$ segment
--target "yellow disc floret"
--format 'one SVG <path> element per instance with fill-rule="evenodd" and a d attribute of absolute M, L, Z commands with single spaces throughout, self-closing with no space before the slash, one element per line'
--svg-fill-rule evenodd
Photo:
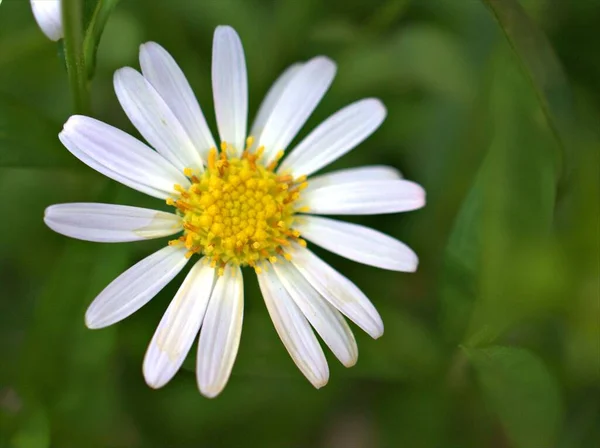
<path fill-rule="evenodd" d="M 184 234 L 177 240 L 171 241 L 170 244 L 183 244 L 188 250 L 187 257 L 197 252 L 206 255 L 212 266 L 221 268 L 228 264 L 244 266 L 249 265 L 260 271 L 256 263 L 262 260 L 276 261 L 278 255 L 289 258 L 284 248 L 294 241 L 305 245 L 298 232 L 292 228 L 294 218 L 300 193 L 307 185 L 305 177 L 295 179 L 289 175 L 277 175 L 274 171 L 281 154 L 273 162 L 266 166 L 260 162 L 263 147 L 252 153 L 248 150 L 253 142 L 249 138 L 248 145 L 241 157 L 228 157 L 227 153 L 230 149 L 226 143 L 222 143 L 220 154 L 214 147 L 209 152 L 207 169 L 201 174 L 196 175 L 188 168 L 183 173 L 191 180 L 191 186 L 187 189 L 176 184 L 175 188 L 180 195 L 178 199 L 168 199 L 167 203 L 176 207 L 183 220 Z"/>

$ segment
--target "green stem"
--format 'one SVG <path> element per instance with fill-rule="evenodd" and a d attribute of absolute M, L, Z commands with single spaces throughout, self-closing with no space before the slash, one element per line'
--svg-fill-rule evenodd
<path fill-rule="evenodd" d="M 88 79 L 92 79 L 94 75 L 96 64 L 96 55 L 101 36 L 112 11 L 120 0 L 99 0 L 95 9 L 89 25 L 87 29 L 83 45 L 83 51 L 84 59 L 87 69 L 87 73 Z"/>
<path fill-rule="evenodd" d="M 64 42 L 65 58 L 74 106 L 74 112 L 82 114 L 89 114 L 90 110 L 90 100 L 86 72 L 85 62 L 83 56 L 83 38 L 82 9 L 81 0 L 62 0 L 62 13 L 64 36 Z"/>

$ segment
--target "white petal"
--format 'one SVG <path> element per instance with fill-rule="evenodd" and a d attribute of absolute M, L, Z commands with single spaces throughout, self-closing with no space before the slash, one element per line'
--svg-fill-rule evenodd
<path fill-rule="evenodd" d="M 247 128 L 248 100 L 247 76 L 244 52 L 240 38 L 233 28 L 226 26 L 218 26 L 214 32 L 212 63 L 212 81 L 215 110 L 220 139 L 233 146 L 232 155 L 239 155 L 244 148 Z"/>
<path fill-rule="evenodd" d="M 349 280 L 307 249 L 295 244 L 291 261 L 294 265 L 317 291 L 336 308 L 354 322 L 372 337 L 377 338 L 383 334 L 383 323 L 376 309 L 360 289 Z"/>
<path fill-rule="evenodd" d="M 92 118 L 76 115 L 69 118 L 59 136 L 60 140 L 69 151 L 87 165 L 108 177 L 137 190 L 155 197 L 166 199 L 174 194 L 173 184 L 179 184 L 185 187 L 189 187 L 190 183 L 184 175 L 160 155 L 138 140 L 116 128 Z"/>
<path fill-rule="evenodd" d="M 187 249 L 167 246 L 145 258 L 127 270 L 107 286 L 95 299 L 87 310 L 85 317 L 87 326 L 93 329 L 105 327 L 115 323 L 129 316 L 146 304 L 168 283 L 182 270 L 188 260 L 185 256 Z"/>
<path fill-rule="evenodd" d="M 270 269 L 258 275 L 259 285 L 268 310 L 278 335 L 295 363 L 308 380 L 317 388 L 321 388 L 327 383 L 329 376 L 329 370 L 325 356 L 307 320 L 281 283 L 275 272 Z"/>
<path fill-rule="evenodd" d="M 217 396 L 224 388 L 229 378 L 238 349 L 241 335 L 243 315 L 243 283 L 241 270 L 237 267 L 226 267 L 223 275 L 219 277 L 215 285 L 208 307 L 199 339 L 197 362 L 197 381 L 201 393 L 210 398 Z"/>
<path fill-rule="evenodd" d="M 128 67 L 116 71 L 114 77 L 114 86 L 116 94 L 123 109 L 132 123 L 149 144 L 181 171 L 188 167 L 198 171 L 203 171 L 203 160 L 182 125 L 163 99 L 150 83 L 137 71 Z"/>
<path fill-rule="evenodd" d="M 289 170 L 293 176 L 310 175 L 347 153 L 368 137 L 381 125 L 386 115 L 386 109 L 380 100 L 370 98 L 356 102 L 344 108 L 332 115 L 307 136 L 299 145 L 294 148 L 282 163 L 279 172 Z"/>
<path fill-rule="evenodd" d="M 192 268 L 173 299 L 161 320 L 148 348 L 144 359 L 143 368 L 144 377 L 148 385 L 154 388 L 162 387 L 175 375 L 184 361 L 200 329 L 214 284 L 215 272 L 202 258 Z"/>
<path fill-rule="evenodd" d="M 53 205 L 45 209 L 44 220 L 47 226 L 56 232 L 70 237 L 88 241 L 101 242 L 128 242 L 162 237 L 174 234 L 182 230 L 182 222 L 180 217 L 174 214 L 143 208 L 119 205 L 95 203 L 70 203 Z"/>
<path fill-rule="evenodd" d="M 382 181 L 356 182 L 326 186 L 312 189 L 304 193 L 301 198 L 301 205 L 309 206 L 309 213 L 320 214 L 351 215 L 361 215 L 395 213 L 413 210 L 423 207 L 425 203 L 425 190 L 416 183 L 404 180 L 384 180 Z"/>
<path fill-rule="evenodd" d="M 31 0 L 31 5 L 34 16 L 39 26 L 45 35 L 50 39 L 54 41 L 57 41 L 63 37 L 61 4 L 60 0 Z"/>
<path fill-rule="evenodd" d="M 395 271 L 410 272 L 416 271 L 418 263 L 417 255 L 406 245 L 394 238 L 370 228 L 355 224 L 314 216 L 301 216 L 294 223 L 294 229 L 300 231 L 303 237 L 332 252 L 357 262 Z"/>
<path fill-rule="evenodd" d="M 401 173 L 394 168 L 387 166 L 364 166 L 360 167 L 338 170 L 310 178 L 305 193 L 312 190 L 325 186 L 347 183 L 360 182 L 366 182 L 382 180 L 395 180 L 403 178 Z"/>
<path fill-rule="evenodd" d="M 312 59 L 303 65 L 287 84 L 283 90 L 266 123 L 257 145 L 265 147 L 264 157 L 266 162 L 270 162 L 280 150 L 285 150 L 292 140 L 302 127 L 328 89 L 335 75 L 336 69 L 335 63 L 329 59 L 321 56 Z"/>
<path fill-rule="evenodd" d="M 347 322 L 337 309 L 332 306 L 315 290 L 301 273 L 290 263 L 284 260 L 280 260 L 272 266 L 287 291 L 297 305 L 338 359 L 347 367 L 351 367 L 357 362 L 358 350 L 354 336 Z"/>
<path fill-rule="evenodd" d="M 255 119 L 250 133 L 256 140 L 258 142 L 267 121 L 270 116 L 273 109 L 274 108 L 286 87 L 302 66 L 300 63 L 296 63 L 287 68 L 272 85 L 260 106 Z"/>
<path fill-rule="evenodd" d="M 216 146 L 198 102 L 183 72 L 169 53 L 157 43 L 149 42 L 142 45 L 140 49 L 140 63 L 143 75 L 160 95 L 187 133 L 203 160 L 207 160 L 209 149 Z"/>

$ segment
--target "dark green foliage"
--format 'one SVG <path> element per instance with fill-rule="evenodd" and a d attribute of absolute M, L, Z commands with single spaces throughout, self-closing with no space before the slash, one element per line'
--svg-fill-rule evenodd
<path fill-rule="evenodd" d="M 36 27 L 27 0 L 4 0 L 0 6 L 0 402 L 0 447 L 28 448 L 65 447 L 268 447 L 547 448 L 593 448 L 599 441 L 600 325 L 598 270 L 600 207 L 600 56 L 595 39 L 600 22 L 599 1 L 506 0 L 244 1 L 143 0 L 83 2 L 82 27 L 96 23 L 96 28 L 81 37 L 86 66 L 82 86 L 90 89 L 92 115 L 136 135 L 112 92 L 112 72 L 122 66 L 138 67 L 138 45 L 151 39 L 162 44 L 174 55 L 188 77 L 212 129 L 216 131 L 210 86 L 211 39 L 215 25 L 228 23 L 237 29 L 244 43 L 249 73 L 251 115 L 274 79 L 290 63 L 324 53 L 338 62 L 338 77 L 300 137 L 337 109 L 362 97 L 377 96 L 387 105 L 388 117 L 378 133 L 326 170 L 366 164 L 390 164 L 426 188 L 429 201 L 424 209 L 408 214 L 352 219 L 402 239 L 420 254 L 417 274 L 399 274 L 359 265 L 318 250 L 319 254 L 356 283 L 373 301 L 387 325 L 384 336 L 375 342 L 355 328 L 360 354 L 357 366 L 346 370 L 330 355 L 330 384 L 315 391 L 296 369 L 275 332 L 251 271 L 245 271 L 245 318 L 239 355 L 225 393 L 211 401 L 198 394 L 194 378 L 195 346 L 175 379 L 158 392 L 146 387 L 140 370 L 144 352 L 162 315 L 184 275 L 180 275 L 141 311 L 113 327 L 94 331 L 85 329 L 83 315 L 92 298 L 124 269 L 161 246 L 165 241 L 109 245 L 72 241 L 51 232 L 42 222 L 44 208 L 53 203 L 95 201 L 164 208 L 162 203 L 110 182 L 72 157 L 56 138 L 63 122 L 74 112 L 64 58 Z M 95 57 L 95 50 L 107 15 L 111 13 Z"/>

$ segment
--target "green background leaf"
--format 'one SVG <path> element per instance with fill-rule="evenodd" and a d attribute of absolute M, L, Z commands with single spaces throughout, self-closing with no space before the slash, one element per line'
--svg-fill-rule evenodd
<path fill-rule="evenodd" d="M 549 126 L 555 135 L 565 153 L 565 157 L 569 158 L 574 148 L 575 118 L 573 114 L 572 97 L 565 74 L 550 44 L 535 22 L 529 16 L 517 0 L 483 0 L 494 15 L 531 82 Z"/>
<path fill-rule="evenodd" d="M 481 349 L 464 349 L 476 372 L 482 393 L 489 406 L 497 414 L 511 439 L 519 448 L 551 446 L 555 445 L 561 419 L 561 401 L 557 382 L 542 362 L 527 350 L 511 347 L 494 346 Z"/>

